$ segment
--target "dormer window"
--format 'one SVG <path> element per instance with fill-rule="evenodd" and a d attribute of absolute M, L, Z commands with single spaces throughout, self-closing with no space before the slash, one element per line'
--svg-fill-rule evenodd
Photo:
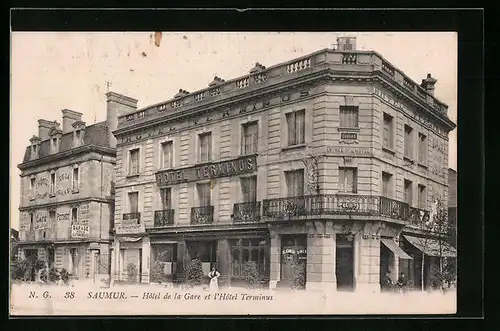
<path fill-rule="evenodd" d="M 37 144 L 35 144 L 31 146 L 31 158 L 37 158 L 39 154 L 39 145 Z"/>
<path fill-rule="evenodd" d="M 75 148 L 83 145 L 84 144 L 84 140 L 85 128 L 86 128 L 85 123 L 81 121 L 78 121 L 72 124 L 72 125 L 74 129 L 73 134 L 73 147 Z"/>
<path fill-rule="evenodd" d="M 79 147 L 81 144 L 81 135 L 82 131 L 80 130 L 76 130 L 74 134 L 74 143 L 75 147 Z"/>
<path fill-rule="evenodd" d="M 59 145 L 58 141 L 60 140 L 56 137 L 53 137 L 51 140 L 51 144 L 52 152 L 54 153 L 58 152 Z"/>

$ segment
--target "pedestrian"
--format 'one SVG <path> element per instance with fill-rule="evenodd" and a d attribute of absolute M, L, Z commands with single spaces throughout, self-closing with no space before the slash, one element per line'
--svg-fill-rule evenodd
<path fill-rule="evenodd" d="M 390 276 L 390 272 L 388 271 L 386 271 L 385 274 L 382 279 L 382 290 L 385 291 L 389 291 L 391 290 L 393 286 L 393 282 Z"/>
<path fill-rule="evenodd" d="M 397 285 L 398 287 L 403 293 L 406 292 L 406 288 L 408 283 L 407 279 L 404 273 L 402 272 L 401 272 L 397 282 Z"/>
<path fill-rule="evenodd" d="M 216 270 L 215 266 L 213 266 L 211 271 L 208 275 L 210 279 L 209 290 L 212 292 L 218 292 L 219 288 L 218 287 L 218 278 L 220 275 L 220 273 Z"/>

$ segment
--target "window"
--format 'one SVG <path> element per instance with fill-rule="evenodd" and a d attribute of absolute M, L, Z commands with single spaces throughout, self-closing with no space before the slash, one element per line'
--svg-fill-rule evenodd
<path fill-rule="evenodd" d="M 257 199 L 257 193 L 256 188 L 257 182 L 257 178 L 256 176 L 252 176 L 250 177 L 242 177 L 241 180 L 241 184 L 243 199 L 244 202 L 255 202 Z"/>
<path fill-rule="evenodd" d="M 32 197 L 34 197 L 35 191 L 36 178 L 32 177 L 34 178 L 30 178 L 30 187 L 29 185 L 30 195 L 31 193 Z"/>
<path fill-rule="evenodd" d="M 74 141 L 75 147 L 81 146 L 83 143 L 83 138 L 82 140 L 83 133 L 82 135 L 83 131 L 81 130 L 76 130 L 74 136 Z"/>
<path fill-rule="evenodd" d="M 138 192 L 130 192 L 128 193 L 129 203 L 129 212 L 132 213 L 138 213 Z"/>
<path fill-rule="evenodd" d="M 199 135 L 199 141 L 200 145 L 199 154 L 199 162 L 207 162 L 211 160 L 212 142 L 212 138 L 211 133 L 205 133 Z"/>
<path fill-rule="evenodd" d="M 134 149 L 129 151 L 129 173 L 130 175 L 134 175 L 139 174 L 139 149 Z"/>
<path fill-rule="evenodd" d="M 248 123 L 243 125 L 242 144 L 242 155 L 257 153 L 258 149 L 258 122 Z"/>
<path fill-rule="evenodd" d="M 339 168 L 339 187 L 341 192 L 348 193 L 357 193 L 357 169 L 355 168 L 354 168 L 343 167 Z"/>
<path fill-rule="evenodd" d="M 211 190 L 210 183 L 204 183 L 202 184 L 197 184 L 197 188 L 199 201 L 199 205 L 203 207 L 206 206 L 210 206 L 211 204 Z"/>
<path fill-rule="evenodd" d="M 383 119 L 383 148 L 393 149 L 393 117 L 385 113 L 384 112 Z"/>
<path fill-rule="evenodd" d="M 55 229 L 56 225 L 56 211 L 54 210 L 50 210 L 49 213 L 49 226 L 54 229 Z"/>
<path fill-rule="evenodd" d="M 50 181 L 51 179 L 50 186 L 50 194 L 55 194 L 56 179 L 56 175 L 55 173 L 51 173 L 50 176 Z"/>
<path fill-rule="evenodd" d="M 79 187 L 79 168 L 74 168 L 73 171 L 72 189 L 74 191 L 78 191 Z"/>
<path fill-rule="evenodd" d="M 51 143 L 52 149 L 53 152 L 57 152 L 58 148 L 58 139 L 59 138 L 55 137 L 51 139 Z"/>
<path fill-rule="evenodd" d="M 161 168 L 164 169 L 172 168 L 173 166 L 173 145 L 172 141 L 168 141 L 161 144 Z"/>
<path fill-rule="evenodd" d="M 32 231 L 34 230 L 34 226 L 33 228 L 34 222 L 34 213 L 30 213 L 30 226 L 29 230 Z"/>
<path fill-rule="evenodd" d="M 31 148 L 32 152 L 32 157 L 37 157 L 38 155 L 38 145 L 33 145 L 31 146 L 32 150 Z"/>
<path fill-rule="evenodd" d="M 287 124 L 288 128 L 288 145 L 291 146 L 297 145 L 305 143 L 305 110 L 298 111 L 292 112 L 286 115 Z"/>
<path fill-rule="evenodd" d="M 285 176 L 287 188 L 287 193 L 288 197 L 292 197 L 303 196 L 304 194 L 304 170 L 302 169 L 300 170 L 289 171 L 285 172 Z"/>
<path fill-rule="evenodd" d="M 426 187 L 423 185 L 418 184 L 418 207 L 421 209 L 425 209 L 426 207 L 426 198 L 427 200 L 426 191 Z"/>
<path fill-rule="evenodd" d="M 382 172 L 382 195 L 385 197 L 389 197 L 389 199 L 392 195 L 392 175 L 388 173 L 384 172 Z"/>
<path fill-rule="evenodd" d="M 72 224 L 76 224 L 78 221 L 78 208 L 74 207 L 75 208 L 72 208 L 71 212 L 71 216 Z"/>
<path fill-rule="evenodd" d="M 410 180 L 406 180 L 405 178 L 404 183 L 404 202 L 408 203 L 409 206 L 412 206 L 412 192 L 413 188 L 412 183 Z"/>
<path fill-rule="evenodd" d="M 410 126 L 406 125 L 404 125 L 404 157 L 411 159 L 413 159 L 413 130 Z"/>
<path fill-rule="evenodd" d="M 424 134 L 420 133 L 419 134 L 419 148 L 418 159 L 421 164 L 425 164 L 426 163 L 427 155 L 427 138 Z"/>
<path fill-rule="evenodd" d="M 358 128 L 359 110 L 360 109 L 356 106 L 340 106 L 340 127 L 343 128 Z"/>
<path fill-rule="evenodd" d="M 172 204 L 171 197 L 172 199 L 171 192 L 171 188 L 162 188 L 160 192 L 162 205 L 162 209 L 165 210 L 172 209 Z"/>

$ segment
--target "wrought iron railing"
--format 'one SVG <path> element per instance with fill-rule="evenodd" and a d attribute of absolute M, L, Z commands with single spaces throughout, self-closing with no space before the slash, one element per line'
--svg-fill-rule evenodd
<path fill-rule="evenodd" d="M 141 213 L 139 212 L 134 212 L 132 213 L 124 213 L 122 219 L 125 221 L 133 220 L 137 220 L 138 223 L 140 223 L 140 219 Z"/>
<path fill-rule="evenodd" d="M 381 216 L 403 221 L 407 221 L 413 224 L 417 225 L 420 221 L 428 212 L 423 210 L 411 207 L 407 203 L 380 196 L 358 195 L 312 195 L 263 200 L 263 216 L 270 218 L 287 218 L 301 216 L 330 215 L 349 215 L 372 216 Z"/>
<path fill-rule="evenodd" d="M 234 204 L 233 211 L 233 220 L 236 222 L 248 222 L 259 221 L 261 213 L 260 214 L 261 205 L 261 201 L 254 201 L 252 202 L 248 202 L 238 203 Z"/>
<path fill-rule="evenodd" d="M 174 220 L 175 210 L 173 209 L 169 209 L 165 210 L 161 210 L 155 211 L 154 218 L 154 226 L 157 227 L 162 227 L 172 225 L 174 224 Z"/>
<path fill-rule="evenodd" d="M 191 224 L 209 224 L 213 223 L 214 206 L 202 206 L 200 207 L 192 207 L 191 210 Z"/>

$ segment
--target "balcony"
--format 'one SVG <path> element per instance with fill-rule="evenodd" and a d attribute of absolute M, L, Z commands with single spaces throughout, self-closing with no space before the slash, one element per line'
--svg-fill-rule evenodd
<path fill-rule="evenodd" d="M 200 207 L 192 207 L 191 210 L 191 224 L 195 225 L 200 224 L 212 224 L 213 222 L 214 206 L 202 206 Z"/>
<path fill-rule="evenodd" d="M 157 227 L 162 227 L 169 226 L 174 224 L 174 220 L 175 210 L 173 209 L 168 209 L 164 210 L 159 210 L 155 211 L 154 218 L 154 226 Z"/>
<path fill-rule="evenodd" d="M 135 222 L 140 223 L 140 219 L 141 213 L 139 212 L 134 212 L 132 213 L 127 213 L 123 214 L 123 221 L 129 221 L 123 223 Z"/>
<path fill-rule="evenodd" d="M 380 196 L 358 195 L 342 195 L 314 195 L 263 200 L 263 216 L 268 218 L 279 219 L 284 219 L 305 216 L 336 215 L 379 216 L 401 221 L 408 222 L 413 225 L 418 225 L 423 218 L 428 217 L 428 212 L 423 210 L 411 207 L 407 203 Z"/>
<path fill-rule="evenodd" d="M 261 212 L 260 214 L 261 202 L 259 201 L 254 201 L 252 202 L 248 202 L 238 203 L 234 204 L 233 211 L 233 218 L 234 222 L 258 222 L 260 219 Z"/>

